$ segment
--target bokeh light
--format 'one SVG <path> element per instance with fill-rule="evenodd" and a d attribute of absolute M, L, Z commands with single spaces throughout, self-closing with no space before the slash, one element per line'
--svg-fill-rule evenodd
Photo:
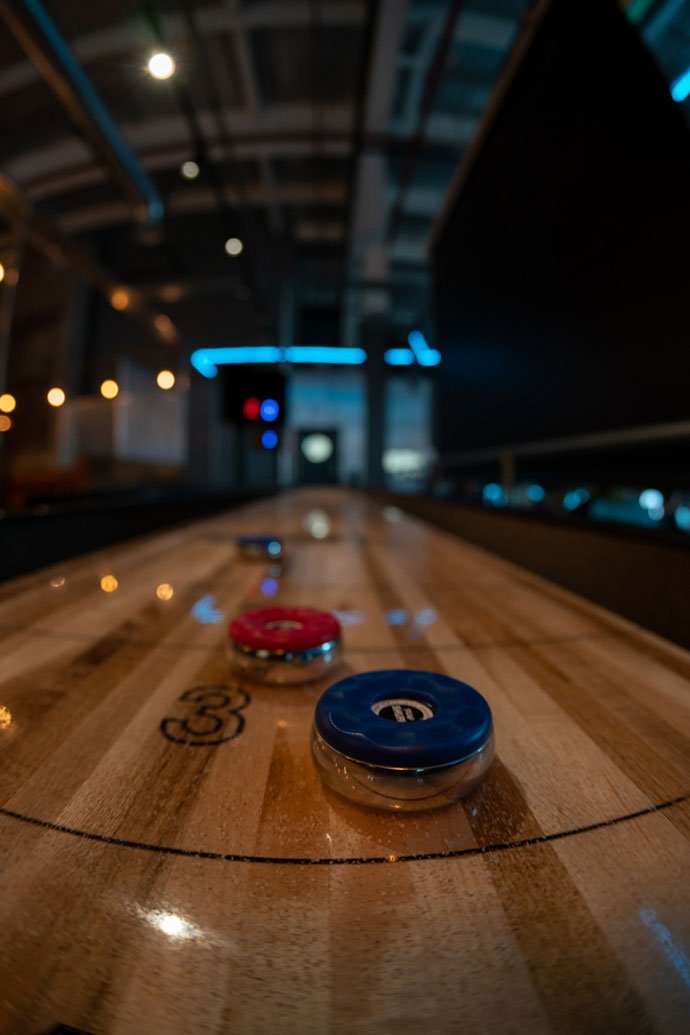
<path fill-rule="evenodd" d="M 649 511 L 656 511 L 664 506 L 664 496 L 659 490 L 651 488 L 647 488 L 640 493 L 639 500 L 640 507 Z"/>
<path fill-rule="evenodd" d="M 280 407 L 277 401 L 273 399 L 266 399 L 261 403 L 260 410 L 260 415 L 263 421 L 270 422 L 276 420 L 279 414 Z"/>
<path fill-rule="evenodd" d="M 316 432 L 306 436 L 302 441 L 300 447 L 304 456 L 309 462 L 317 464 L 325 462 L 332 456 L 334 449 L 333 440 L 328 436 L 320 432 Z"/>
<path fill-rule="evenodd" d="M 188 180 L 194 180 L 200 175 L 200 168 L 198 163 L 192 160 L 187 160 L 181 165 L 180 172 L 183 177 Z"/>
<path fill-rule="evenodd" d="M 130 295 L 126 290 L 119 288 L 113 291 L 110 296 L 110 301 L 113 308 L 119 311 L 125 310 L 128 306 L 130 301 Z"/>
<path fill-rule="evenodd" d="M 243 415 L 246 420 L 254 421 L 258 419 L 261 408 L 261 404 L 258 398 L 251 397 L 246 399 L 243 404 Z"/>
<path fill-rule="evenodd" d="M 157 52 L 150 57 L 147 67 L 150 75 L 154 78 L 160 80 L 164 80 L 170 78 L 174 73 L 176 68 L 174 59 L 167 52 Z"/>

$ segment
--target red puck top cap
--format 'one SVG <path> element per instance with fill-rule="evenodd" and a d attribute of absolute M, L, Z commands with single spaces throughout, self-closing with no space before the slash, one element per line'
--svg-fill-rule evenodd
<path fill-rule="evenodd" d="M 307 607 L 281 607 L 277 606 L 245 611 L 233 619 L 229 627 L 229 636 L 238 645 L 252 649 L 294 652 L 309 650 L 340 639 L 340 625 L 332 614 Z"/>

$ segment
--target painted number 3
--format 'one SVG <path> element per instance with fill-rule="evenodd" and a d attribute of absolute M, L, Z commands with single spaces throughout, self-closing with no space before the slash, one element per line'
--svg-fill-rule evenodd
<path fill-rule="evenodd" d="M 239 687 L 231 685 L 200 685 L 186 690 L 179 698 L 181 712 L 187 712 L 186 717 L 168 717 L 161 720 L 160 729 L 164 737 L 175 743 L 191 746 L 212 746 L 234 739 L 242 732 L 245 722 L 242 712 L 250 700 L 249 695 Z"/>

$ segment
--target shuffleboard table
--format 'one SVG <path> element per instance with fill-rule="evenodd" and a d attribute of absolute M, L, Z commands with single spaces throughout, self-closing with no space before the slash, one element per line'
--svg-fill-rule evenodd
<path fill-rule="evenodd" d="M 97 1035 L 145 1033 L 399 1035 L 474 1033 L 678 1033 L 690 1030 L 690 657 L 686 652 L 514 565 L 356 492 L 306 488 L 52 566 L 0 586 L 0 1032 L 35 1035 L 68 1026 Z M 448 674 L 477 688 L 491 704 L 497 756 L 482 785 L 463 801 L 442 810 L 404 814 L 366 809 L 323 787 L 312 761 L 310 733 L 316 702 L 330 681 L 348 673 L 405 667 Z M 237 677 L 228 663 L 227 624 L 239 610 L 271 603 L 318 607 L 336 613 L 344 632 L 341 668 L 310 684 L 271 687 Z M 280 535 L 284 557 L 247 562 L 235 546 L 240 534 Z"/>

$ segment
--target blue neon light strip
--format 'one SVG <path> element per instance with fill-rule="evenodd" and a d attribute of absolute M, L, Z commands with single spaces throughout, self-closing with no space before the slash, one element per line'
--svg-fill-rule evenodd
<path fill-rule="evenodd" d="M 441 352 L 430 348 L 423 333 L 414 329 L 408 336 L 408 342 L 414 353 L 416 359 L 420 366 L 428 367 L 437 366 L 441 361 Z"/>
<path fill-rule="evenodd" d="M 387 350 L 384 354 L 384 359 L 387 364 L 393 366 L 408 366 L 414 364 L 414 355 L 410 350 L 402 348 L 395 348 Z"/>
<path fill-rule="evenodd" d="M 430 367 L 439 365 L 441 360 L 441 353 L 433 349 L 429 349 L 418 356 L 418 362 L 420 366 Z"/>
<path fill-rule="evenodd" d="M 347 365 L 361 365 L 366 361 L 367 355 L 363 349 L 325 346 L 292 346 L 284 348 L 272 346 L 248 346 L 244 347 L 207 348 L 195 350 L 191 356 L 191 363 L 199 373 L 210 379 L 217 375 L 219 365 L 270 364 L 282 362 L 306 364 Z"/>
<path fill-rule="evenodd" d="M 307 363 L 361 365 L 366 361 L 367 355 L 364 349 L 351 347 L 309 346 L 291 346 L 284 349 L 286 362 Z"/>
<path fill-rule="evenodd" d="M 429 350 L 428 344 L 423 334 L 420 331 L 414 330 L 408 334 L 408 343 L 412 349 L 417 360 L 419 360 L 420 355 Z"/>
<path fill-rule="evenodd" d="M 671 86 L 671 94 L 673 99 L 679 103 L 685 100 L 690 94 L 690 66 L 683 74 L 674 80 Z"/>
<path fill-rule="evenodd" d="M 196 349 L 191 356 L 191 362 L 194 368 L 206 378 L 213 378 L 217 375 L 219 366 L 236 365 L 288 363 L 332 365 L 363 365 L 368 357 L 364 349 L 352 347 L 322 346 L 290 346 L 282 348 L 275 346 L 240 346 Z M 384 358 L 387 364 L 393 366 L 411 366 L 416 360 L 421 367 L 437 366 L 441 360 L 441 354 L 428 346 L 421 332 L 413 331 L 408 338 L 413 351 L 405 348 L 395 348 L 385 351 Z"/>

